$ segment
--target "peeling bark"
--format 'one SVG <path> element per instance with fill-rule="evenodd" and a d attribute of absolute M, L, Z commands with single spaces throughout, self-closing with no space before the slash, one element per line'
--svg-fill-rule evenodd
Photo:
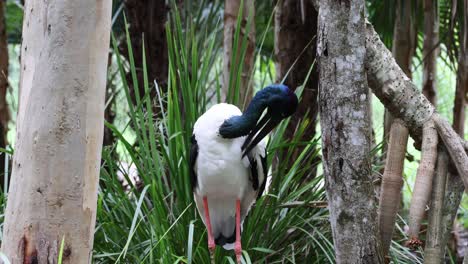
<path fill-rule="evenodd" d="M 428 218 L 428 229 L 424 254 L 424 264 L 436 264 L 443 263 L 442 261 L 445 244 L 442 244 L 443 231 L 442 220 L 442 214 L 444 203 L 444 196 L 447 176 L 448 164 L 448 158 L 444 150 L 439 150 L 437 162 L 437 172 L 435 177 L 434 177 L 431 203 Z"/>
<path fill-rule="evenodd" d="M 234 43 L 234 39 L 238 15 L 241 7 L 241 0 L 225 0 L 224 19 L 224 57 L 223 80 L 223 84 L 222 91 L 224 96 L 232 100 L 237 96 L 239 100 L 235 103 L 242 109 L 252 98 L 253 92 L 252 85 L 249 83 L 254 65 L 255 39 L 255 25 L 254 21 L 255 15 L 255 11 L 254 0 L 243 0 L 241 26 L 238 43 Z M 238 72 L 240 68 L 238 67 L 242 67 L 241 72 L 240 89 L 240 94 L 237 95 L 233 94 L 236 80 L 230 80 L 230 74 L 231 70 Z M 242 42 L 246 37 L 247 43 L 245 53 L 245 57 L 241 57 Z M 237 53 L 234 58 L 233 50 L 237 44 Z M 246 27 L 250 24 L 250 28 Z M 236 78 L 236 74 L 232 75 Z"/>
<path fill-rule="evenodd" d="M 366 54 L 365 45 L 365 5 L 363 0 L 355 1 L 344 1 L 320 0 L 318 39 L 317 50 L 320 72 L 320 108 L 322 135 L 322 142 L 323 164 L 328 201 L 337 263 L 383 263 L 380 241 L 378 235 L 377 213 L 373 190 L 370 155 L 371 135 L 368 90 L 364 62 Z"/>
<path fill-rule="evenodd" d="M 60 241 L 64 236 L 65 246 L 63 263 L 91 263 L 91 257 L 96 214 L 97 192 L 103 132 L 103 121 L 107 60 L 111 22 L 111 0 L 49 1 L 31 0 L 26 2 L 23 32 L 19 111 L 17 121 L 17 134 L 11 184 L 6 210 L 1 251 L 14 263 L 56 263 Z"/>
<path fill-rule="evenodd" d="M 276 82 L 280 83 L 286 75 L 284 83 L 293 90 L 304 84 L 304 89 L 302 95 L 302 99 L 295 114 L 293 115 L 285 132 L 285 137 L 290 140 L 293 139 L 297 125 L 304 119 L 309 119 L 309 125 L 305 130 L 301 141 L 309 141 L 314 138 L 316 132 L 315 130 L 318 111 L 318 71 L 315 65 L 307 82 L 304 83 L 311 67 L 315 61 L 316 49 L 317 19 L 318 14 L 311 2 L 307 1 L 285 0 L 279 0 L 275 10 L 275 36 Z M 298 146 L 291 157 L 291 161 L 295 160 L 305 147 Z M 315 177 L 315 170 L 311 168 L 311 176 Z"/>
<path fill-rule="evenodd" d="M 437 158 L 437 152 L 438 136 L 434 122 L 430 121 L 423 126 L 423 138 L 422 143 L 421 158 L 417 173 L 414 187 L 409 210 L 409 235 L 410 239 L 417 240 L 419 239 L 420 226 L 423 219 L 426 206 L 428 204 L 431 193 L 435 166 Z"/>
<path fill-rule="evenodd" d="M 403 185 L 403 168 L 408 138 L 408 130 L 400 119 L 395 119 L 391 127 L 390 136 L 388 147 L 388 152 L 382 183 L 379 210 L 379 223 L 382 245 L 384 256 L 387 256 L 390 248 L 396 217 L 400 206 L 401 194 L 401 189 Z"/>
<path fill-rule="evenodd" d="M 423 55 L 423 85 L 422 92 L 431 103 L 435 106 L 437 105 L 437 96 L 436 98 L 437 91 L 436 87 L 437 67 L 437 58 L 439 54 L 439 23 L 438 0 L 424 0 L 424 32 Z"/>

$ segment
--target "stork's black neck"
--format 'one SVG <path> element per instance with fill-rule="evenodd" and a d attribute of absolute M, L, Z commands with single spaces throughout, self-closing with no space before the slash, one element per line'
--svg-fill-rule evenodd
<path fill-rule="evenodd" d="M 267 102 L 268 96 L 265 92 L 259 91 L 252 100 L 243 114 L 239 116 L 234 116 L 224 121 L 224 123 L 220 126 L 219 131 L 220 135 L 225 138 L 234 138 L 244 136 L 248 134 L 256 125 L 257 121 L 261 116 L 264 110 L 267 106 Z"/>

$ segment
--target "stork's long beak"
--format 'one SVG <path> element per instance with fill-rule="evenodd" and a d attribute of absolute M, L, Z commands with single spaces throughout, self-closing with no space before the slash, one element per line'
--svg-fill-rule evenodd
<path fill-rule="evenodd" d="M 242 146 L 243 153 L 242 157 L 246 156 L 260 141 L 280 123 L 281 119 L 273 117 L 268 111 L 257 123 L 255 127 L 248 135 Z"/>

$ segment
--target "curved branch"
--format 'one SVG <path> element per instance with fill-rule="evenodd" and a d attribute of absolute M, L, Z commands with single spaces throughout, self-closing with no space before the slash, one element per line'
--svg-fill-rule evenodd
<path fill-rule="evenodd" d="M 436 113 L 434 107 L 424 96 L 404 73 L 395 61 L 391 53 L 382 42 L 371 24 L 367 21 L 366 26 L 366 55 L 365 64 L 369 86 L 374 93 L 394 117 L 402 119 L 409 130 L 411 135 L 417 143 L 421 142 L 422 127 L 429 120 L 434 120 L 437 129 L 450 155 L 450 157 L 455 164 L 458 172 L 464 183 L 465 187 L 465 191 L 468 190 L 468 158 L 463 146 L 464 143 L 446 120 Z"/>
<path fill-rule="evenodd" d="M 369 86 L 374 93 L 395 118 L 399 118 L 403 120 L 411 135 L 418 143 L 421 140 L 422 128 L 425 122 L 430 119 L 435 110 L 432 104 L 426 99 L 398 65 L 393 57 L 392 53 L 386 48 L 371 24 L 367 21 L 366 26 L 366 55 L 365 64 Z"/>

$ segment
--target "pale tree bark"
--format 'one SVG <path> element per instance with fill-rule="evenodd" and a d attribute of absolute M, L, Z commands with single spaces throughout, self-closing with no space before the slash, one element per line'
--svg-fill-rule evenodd
<path fill-rule="evenodd" d="M 96 210 L 98 179 L 103 132 L 104 102 L 111 15 L 111 0 L 49 1 L 31 0 L 26 2 L 23 32 L 19 111 L 17 121 L 17 135 L 11 185 L 5 216 L 4 231 L 1 251 L 14 263 L 56 263 L 61 239 L 65 239 L 63 263 L 90 263 L 92 250 Z"/>
<path fill-rule="evenodd" d="M 138 91 L 141 98 L 145 93 L 143 82 L 143 56 L 142 51 L 144 45 L 145 49 L 147 71 L 150 87 L 155 79 L 161 89 L 165 90 L 167 86 L 168 68 L 168 57 L 165 27 L 167 20 L 167 8 L 165 0 L 124 0 L 124 3 L 131 41 L 132 49 L 135 62 L 138 83 L 138 87 L 133 87 L 131 73 L 128 73 L 126 77 L 130 88 L 130 95 L 133 103 L 136 104 L 136 97 L 135 93 Z M 128 61 L 129 57 L 126 41 L 123 41 L 119 49 Z M 151 87 L 150 99 L 156 97 L 156 90 Z M 155 105 L 154 112 L 158 111 Z"/>
<path fill-rule="evenodd" d="M 385 167 L 382 182 L 381 195 L 379 201 L 379 225 L 382 244 L 383 254 L 387 258 L 391 243 L 397 214 L 400 207 L 401 195 L 401 189 L 403 185 L 403 174 L 404 162 L 408 137 L 408 130 L 400 119 L 394 119 L 391 128 Z"/>
<path fill-rule="evenodd" d="M 424 217 L 426 206 L 429 202 L 433 179 L 434 171 L 437 155 L 437 149 L 438 137 L 434 122 L 428 120 L 423 127 L 423 133 L 421 159 L 417 174 L 412 196 L 409 214 L 409 238 L 408 245 L 415 246 L 422 244 L 419 238 L 420 225 Z M 424 0 L 424 32 L 423 55 L 423 84 L 422 91 L 425 97 L 435 106 L 437 101 L 436 94 L 436 66 L 439 50 L 438 46 L 439 36 L 439 25 L 438 0 Z M 428 241 L 429 244 L 434 241 Z"/>
<path fill-rule="evenodd" d="M 439 23 L 438 0 L 424 0 L 424 32 L 423 55 L 423 86 L 422 90 L 427 99 L 435 106 L 437 105 L 437 91 L 436 87 L 437 67 L 437 59 L 439 52 Z"/>
<path fill-rule="evenodd" d="M 337 263 L 383 263 L 380 241 L 378 234 L 377 209 L 374 199 L 370 158 L 371 134 L 368 90 L 364 62 L 366 54 L 365 41 L 365 4 L 363 0 L 342 2 L 331 0 L 320 0 L 317 52 L 320 70 L 320 110 L 322 134 L 322 144 L 323 164 L 328 202 L 329 200 L 330 217 Z"/>
<path fill-rule="evenodd" d="M 285 132 L 285 137 L 289 139 L 293 138 L 298 124 L 305 119 L 309 120 L 309 124 L 300 140 L 309 141 L 314 137 L 316 133 L 315 129 L 318 110 L 318 71 L 316 66 L 314 66 L 307 82 L 305 82 L 308 74 L 315 60 L 316 54 L 317 13 L 311 1 L 283 0 L 279 0 L 275 10 L 275 36 L 276 80 L 278 84 L 286 77 L 284 84 L 294 90 L 304 84 L 304 89 L 302 95 L 302 99 L 296 112 L 292 117 Z M 304 148 L 298 146 L 291 157 L 291 160 L 295 160 Z M 315 175 L 314 170 L 311 170 L 311 177 Z"/>
<path fill-rule="evenodd" d="M 6 100 L 6 96 L 8 87 L 8 46 L 6 30 L 5 7 L 5 1 L 0 1 L 0 148 L 5 148 L 8 143 L 7 140 L 8 125 L 10 118 L 9 110 L 8 105 Z M 9 177 L 5 173 L 5 153 L 0 153 L 0 186 L 3 186 L 4 182 L 4 177 Z"/>
<path fill-rule="evenodd" d="M 234 43 L 234 39 L 236 30 L 237 20 L 241 6 L 241 0 L 226 0 L 224 12 L 224 52 L 223 85 L 222 90 L 223 96 L 242 108 L 251 100 L 253 93 L 252 85 L 249 83 L 250 81 L 254 65 L 255 41 L 255 25 L 254 21 L 255 15 L 255 11 L 254 0 L 243 0 L 241 26 L 238 43 Z M 239 94 L 233 94 L 236 81 L 240 83 Z M 241 80 L 236 80 L 237 72 L 241 69 Z M 244 39 L 246 42 L 246 48 L 241 47 Z M 230 79 L 231 71 L 234 71 L 233 80 Z M 233 55 L 234 47 L 237 47 L 237 53 Z M 242 58 L 242 50 L 245 50 L 245 56 Z"/>
<path fill-rule="evenodd" d="M 442 259 L 445 246 L 442 242 L 444 232 L 442 222 L 442 215 L 444 203 L 444 197 L 448 168 L 448 159 L 447 155 L 443 149 L 439 149 L 437 161 L 437 173 L 433 180 L 433 185 L 432 196 L 429 214 L 428 215 L 428 229 L 424 254 L 424 263 L 429 264 L 434 264 L 443 263 Z"/>
<path fill-rule="evenodd" d="M 412 79 L 412 72 L 411 67 L 416 45 L 416 32 L 415 25 L 412 13 L 413 13 L 412 3 L 409 1 L 396 0 L 395 20 L 393 36 L 392 53 L 397 63 L 408 77 L 408 78 Z M 399 158 L 395 158 L 395 154 L 387 153 L 387 149 L 396 149 L 401 146 L 389 146 L 389 141 L 390 137 L 403 139 L 404 138 L 408 139 L 408 129 L 400 129 L 390 130 L 394 123 L 394 119 L 388 110 L 385 108 L 384 117 L 384 124 L 382 148 L 382 156 L 384 160 L 389 155 L 393 155 L 395 160 L 399 160 Z M 385 233 L 393 234 L 393 226 L 389 225 L 385 226 L 380 225 L 383 242 L 383 249 L 385 256 L 388 252 L 390 244 L 385 243 L 389 239 L 382 234 Z M 398 143 L 394 140 L 392 144 L 401 144 L 405 146 L 404 151 L 399 154 L 403 156 L 402 162 L 404 162 L 404 157 L 406 154 L 406 149 L 407 141 Z M 387 199 L 388 195 L 397 195 L 391 190 L 386 190 L 386 196 L 378 195 L 382 199 Z M 398 164 L 394 162 L 389 163 L 385 162 L 386 165 L 384 169 L 394 171 L 394 168 L 388 167 Z M 377 194 L 382 190 L 377 185 L 376 190 Z M 398 133 L 391 135 L 391 132 Z M 391 200 L 396 199 L 393 196 Z M 394 211 L 395 215 L 398 211 Z M 387 185 L 390 186 L 396 187 L 392 185 Z M 382 201 L 385 203 L 388 201 Z M 382 203 L 381 199 L 379 202 Z"/>
<path fill-rule="evenodd" d="M 403 168 L 408 138 L 408 130 L 401 120 L 393 118 L 389 111 L 386 109 L 384 115 L 384 128 L 383 155 L 385 158 L 385 165 L 380 192 L 379 207 L 379 224 L 383 253 L 386 259 L 389 253 L 393 234 L 395 220 L 400 207 L 401 195 L 401 189 L 403 185 Z M 397 63 L 408 77 L 412 77 L 411 67 L 416 45 L 416 31 L 414 27 L 412 12 L 412 3 L 409 1 L 404 1 L 396 0 L 396 17 L 394 27 L 394 35 L 392 49 L 392 53 Z"/>
<path fill-rule="evenodd" d="M 421 151 L 421 158 L 417 173 L 410 204 L 409 215 L 409 231 L 410 243 L 413 243 L 415 246 L 419 244 L 419 236 L 420 226 L 425 214 L 426 206 L 429 203 L 432 187 L 434 171 L 437 159 L 437 155 L 438 136 L 434 122 L 429 121 L 424 124 L 423 131 L 423 135 Z"/>
<path fill-rule="evenodd" d="M 422 128 L 425 122 L 430 119 L 435 110 L 431 103 L 426 99 L 398 65 L 390 52 L 382 42 L 370 23 L 367 23 L 366 44 L 366 57 L 365 64 L 369 86 L 374 93 L 395 118 L 397 117 L 403 120 L 409 130 L 412 137 L 419 141 L 421 140 Z"/>

